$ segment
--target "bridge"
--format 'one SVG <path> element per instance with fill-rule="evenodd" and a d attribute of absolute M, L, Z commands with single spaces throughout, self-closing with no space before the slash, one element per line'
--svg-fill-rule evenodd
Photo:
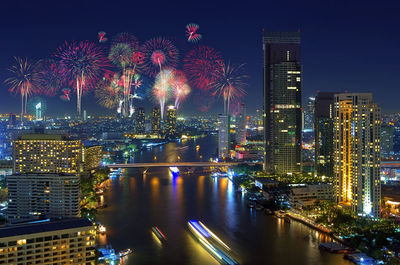
<path fill-rule="evenodd" d="M 161 162 L 157 163 L 141 163 L 119 164 L 111 164 L 107 165 L 107 167 L 112 168 L 145 168 L 164 167 L 219 167 L 232 166 L 242 164 L 242 162 L 171 162 L 173 163 L 165 162 Z"/>

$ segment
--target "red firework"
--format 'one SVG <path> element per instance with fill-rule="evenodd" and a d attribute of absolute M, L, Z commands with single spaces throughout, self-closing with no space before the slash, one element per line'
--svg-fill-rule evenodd
<path fill-rule="evenodd" d="M 199 46 L 192 50 L 187 53 L 184 59 L 184 63 L 183 68 L 189 79 L 192 86 L 202 90 L 207 91 L 211 89 L 213 84 L 217 79 L 220 71 L 224 64 L 223 58 L 219 52 L 212 48 L 207 46 Z"/>
<path fill-rule="evenodd" d="M 98 38 L 100 43 L 106 42 L 108 39 L 105 37 L 106 33 L 107 32 L 101 31 L 99 32 L 98 33 Z"/>
<path fill-rule="evenodd" d="M 196 42 L 200 40 L 202 36 L 200 35 L 202 34 L 198 34 L 197 31 L 199 28 L 200 27 L 196 24 L 188 24 L 186 27 L 186 33 L 189 42 Z"/>
<path fill-rule="evenodd" d="M 179 57 L 179 53 L 176 47 L 171 41 L 164 38 L 158 37 L 160 38 L 155 38 L 151 39 L 145 43 L 143 47 L 144 59 L 144 68 L 146 73 L 154 78 L 164 67 L 170 67 L 175 68 L 177 65 Z"/>
<path fill-rule="evenodd" d="M 114 38 L 111 46 L 113 46 L 122 43 L 129 45 L 130 49 L 131 49 L 134 51 L 138 51 L 140 47 L 138 39 L 133 35 L 129 33 L 123 32 L 119 34 Z"/>
<path fill-rule="evenodd" d="M 65 81 L 66 84 L 73 87 L 77 95 L 77 109 L 79 115 L 81 112 L 81 98 L 84 92 L 95 88 L 97 81 L 101 78 L 103 73 L 110 64 L 102 48 L 92 42 L 86 41 L 82 41 L 78 42 L 74 41 L 70 43 L 65 42 L 65 44 L 59 47 L 55 53 L 55 57 L 58 62 L 58 72 Z"/>
<path fill-rule="evenodd" d="M 60 88 L 62 83 L 62 79 L 58 72 L 58 66 L 57 62 L 53 59 L 41 59 L 36 63 L 35 68 L 36 69 L 39 81 L 38 93 L 43 95 L 50 96 L 55 96 Z"/>

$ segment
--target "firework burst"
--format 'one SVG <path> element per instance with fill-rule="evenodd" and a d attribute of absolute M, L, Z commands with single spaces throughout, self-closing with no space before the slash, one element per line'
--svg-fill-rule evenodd
<path fill-rule="evenodd" d="M 237 101 L 244 96 L 246 92 L 243 88 L 247 85 L 245 81 L 248 77 L 244 72 L 244 64 L 236 66 L 232 66 L 229 62 L 223 65 L 220 70 L 216 74 L 216 78 L 214 83 L 212 84 L 215 89 L 214 94 L 218 94 L 218 95 L 223 97 L 224 101 L 224 110 L 225 114 L 228 114 L 230 110 L 230 103 L 233 101 Z"/>
<path fill-rule="evenodd" d="M 61 100 L 66 101 L 70 101 L 70 99 L 71 89 L 67 88 L 63 88 L 62 91 L 63 94 L 60 97 Z"/>
<path fill-rule="evenodd" d="M 123 97 L 123 87 L 119 86 L 118 82 L 119 78 L 119 77 L 116 73 L 113 78 L 111 80 L 107 78 L 104 77 L 99 83 L 98 88 L 95 92 L 95 96 L 98 100 L 98 103 L 103 106 L 109 109 L 113 109 L 118 107 L 120 102 Z"/>
<path fill-rule="evenodd" d="M 173 72 L 173 71 L 169 69 L 165 69 L 160 72 L 156 77 L 155 82 L 153 89 L 153 94 L 154 98 L 160 106 L 161 113 L 161 117 L 163 120 L 164 109 L 166 101 L 167 102 L 171 95 L 171 83 L 174 77 Z"/>
<path fill-rule="evenodd" d="M 202 36 L 199 34 L 197 32 L 199 28 L 200 27 L 196 24 L 188 24 L 186 27 L 186 35 L 188 39 L 189 42 L 198 42 L 201 38 Z"/>
<path fill-rule="evenodd" d="M 62 79 L 58 72 L 58 65 L 56 60 L 52 59 L 43 59 L 36 62 L 35 68 L 37 72 L 39 83 L 38 93 L 44 95 L 52 97 L 56 95 L 60 88 L 62 84 Z"/>
<path fill-rule="evenodd" d="M 59 72 L 64 79 L 67 80 L 68 84 L 73 86 L 77 96 L 77 111 L 79 116 L 81 113 L 81 98 L 84 93 L 85 92 L 96 87 L 96 82 L 101 78 L 102 74 L 109 65 L 108 60 L 102 49 L 93 43 L 88 41 L 74 42 L 69 43 L 67 42 L 56 50 L 55 56 L 58 61 L 59 68 Z"/>
<path fill-rule="evenodd" d="M 39 77 L 35 65 L 30 62 L 27 58 L 23 59 L 18 57 L 14 57 L 15 60 L 15 64 L 9 68 L 10 77 L 5 80 L 5 83 L 9 85 L 9 91 L 18 94 L 20 94 L 21 98 L 21 118 L 26 112 L 26 108 L 28 96 L 32 94 L 37 92 L 40 86 Z"/>
<path fill-rule="evenodd" d="M 123 89 L 123 93 L 124 97 L 121 102 L 121 106 L 122 114 L 125 117 L 129 115 L 132 108 L 131 106 L 131 99 L 130 101 L 132 86 L 134 90 L 135 88 L 133 85 L 134 77 L 137 72 L 137 68 L 143 61 L 143 54 L 140 50 L 139 42 L 136 37 L 130 34 L 126 33 L 121 33 L 114 39 L 109 55 L 109 59 L 116 65 L 121 68 L 122 74 L 121 78 Z"/>
<path fill-rule="evenodd" d="M 221 54 L 213 48 L 206 46 L 199 46 L 192 50 L 187 53 L 184 59 L 184 63 L 183 68 L 188 77 L 192 87 L 196 87 L 204 91 L 208 91 L 212 88 L 212 84 L 216 81 L 221 68 L 224 64 Z"/>
<path fill-rule="evenodd" d="M 151 39 L 145 43 L 143 48 L 144 58 L 144 68 L 146 73 L 151 76 L 154 77 L 165 67 L 171 68 L 175 68 L 177 65 L 179 57 L 179 54 L 177 49 L 173 43 L 169 40 L 159 37 L 160 38 L 155 38 Z"/>
<path fill-rule="evenodd" d="M 107 32 L 101 31 L 97 33 L 99 34 L 98 35 L 99 43 L 103 43 L 107 41 L 108 39 L 105 37 L 106 33 Z"/>
<path fill-rule="evenodd" d="M 190 87 L 187 83 L 187 80 L 185 74 L 181 71 L 174 71 L 173 73 L 173 77 L 171 80 L 171 88 L 172 86 L 173 95 L 175 99 L 175 109 L 179 109 L 181 103 L 186 99 L 190 92 Z"/>

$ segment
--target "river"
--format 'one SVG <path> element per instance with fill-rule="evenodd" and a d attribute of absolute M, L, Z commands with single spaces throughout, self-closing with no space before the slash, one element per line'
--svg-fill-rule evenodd
<path fill-rule="evenodd" d="M 124 170 L 123 177 L 112 180 L 111 187 L 105 192 L 104 197 L 108 207 L 99 211 L 98 220 L 107 227 L 107 234 L 99 237 L 99 244 L 111 244 L 117 251 L 127 248 L 135 250 L 123 264 L 218 264 L 214 258 L 196 241 L 187 228 L 187 221 L 191 219 L 199 219 L 230 246 L 234 253 L 234 257 L 242 264 L 326 264 L 331 265 L 352 264 L 343 259 L 343 255 L 329 254 L 318 249 L 319 243 L 331 240 L 328 236 L 311 229 L 304 225 L 293 221 L 289 224 L 274 217 L 248 208 L 241 194 L 236 192 L 237 188 L 228 178 L 213 178 L 208 174 L 197 173 L 173 177 L 168 169 L 152 169 L 145 176 L 137 169 Z M 166 161 L 165 162 L 206 160 L 215 154 L 216 146 L 216 135 L 177 143 L 171 143 L 143 151 L 132 159 L 137 162 Z M 163 245 L 150 233 L 151 226 L 158 226 L 164 233 L 168 240 Z M 196 151 L 196 145 L 201 147 Z"/>

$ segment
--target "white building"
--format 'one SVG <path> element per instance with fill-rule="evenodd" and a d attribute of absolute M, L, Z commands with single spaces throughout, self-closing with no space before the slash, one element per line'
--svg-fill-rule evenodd
<path fill-rule="evenodd" d="M 380 134 L 381 120 L 380 109 L 377 104 L 373 102 L 371 93 L 344 93 L 335 95 L 334 110 L 334 155 L 335 194 L 337 203 L 351 207 L 354 213 L 360 216 L 367 216 L 380 217 L 380 200 L 381 196 L 380 175 Z"/>
<path fill-rule="evenodd" d="M 334 188 L 332 184 L 322 183 L 316 184 L 291 184 L 290 201 L 290 205 L 293 207 L 298 207 L 312 205 L 317 201 L 324 200 L 334 200 Z"/>
<path fill-rule="evenodd" d="M 9 221 L 13 223 L 45 217 L 53 218 L 68 217 L 77 217 L 80 213 L 80 177 L 75 175 L 55 174 L 16 174 L 7 177 L 8 187 L 8 208 L 7 213 Z"/>
<path fill-rule="evenodd" d="M 230 135 L 230 116 L 228 115 L 219 115 L 218 124 L 218 154 L 219 158 L 227 158 L 229 155 Z"/>

